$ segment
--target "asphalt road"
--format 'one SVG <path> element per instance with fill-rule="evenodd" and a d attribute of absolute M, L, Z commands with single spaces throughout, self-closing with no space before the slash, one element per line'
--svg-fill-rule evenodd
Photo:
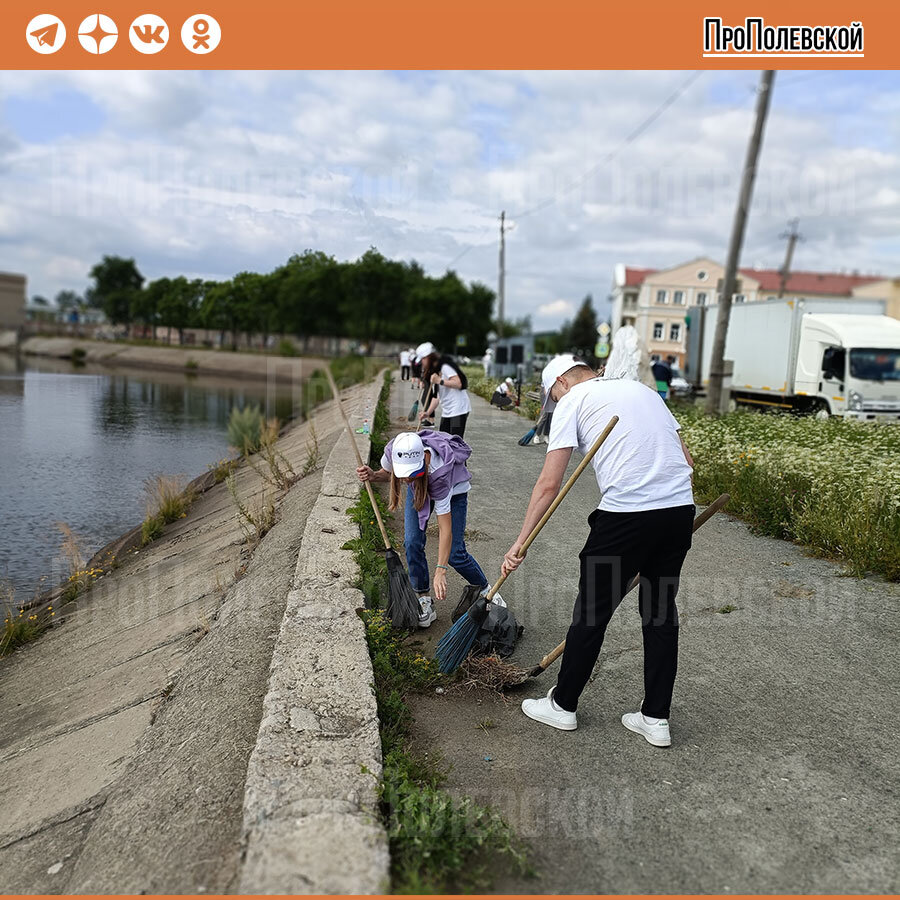
<path fill-rule="evenodd" d="M 843 577 L 838 564 L 810 558 L 794 545 L 752 535 L 743 524 L 720 513 L 695 535 L 678 600 L 682 619 L 679 672 L 671 718 L 673 747 L 661 751 L 621 726 L 621 714 L 638 708 L 642 695 L 642 651 L 636 594 L 625 601 L 614 617 L 593 680 L 581 698 L 578 731 L 563 733 L 526 719 L 519 708 L 522 697 L 540 695 L 554 684 L 558 663 L 527 689 L 503 699 L 481 692 L 431 694 L 413 698 L 416 742 L 427 752 L 438 751 L 451 767 L 449 788 L 498 808 L 529 843 L 538 879 L 500 876 L 494 890 L 505 893 L 702 892 L 892 893 L 900 888 L 897 843 L 898 828 L 897 673 L 900 669 L 897 617 L 900 585 Z M 473 448 L 469 514 L 470 550 L 491 578 L 498 576 L 501 557 L 516 535 L 546 447 L 519 447 L 516 442 L 529 425 L 515 414 L 497 411 L 475 396 L 466 438 Z M 526 628 L 513 661 L 531 665 L 565 636 L 577 584 L 577 555 L 587 534 L 587 517 L 600 498 L 589 470 L 568 496 L 501 592 Z M 463 583 L 451 572 L 450 597 L 422 641 L 427 653 L 446 628 Z M 413 392 L 398 383 L 392 392 L 395 424 L 402 429 Z M 427 547 L 432 568 L 438 542 L 434 534 Z"/>

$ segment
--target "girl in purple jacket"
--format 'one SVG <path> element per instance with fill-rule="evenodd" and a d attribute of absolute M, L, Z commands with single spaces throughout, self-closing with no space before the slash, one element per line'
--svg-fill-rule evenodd
<path fill-rule="evenodd" d="M 387 444 L 378 473 L 365 465 L 356 470 L 361 481 L 390 481 L 390 509 L 395 511 L 401 504 L 401 482 L 406 484 L 412 502 L 405 502 L 405 548 L 411 584 L 420 597 L 419 627 L 428 627 L 437 617 L 429 591 L 429 571 L 425 553 L 427 523 L 432 511 L 436 512 L 439 529 L 438 559 L 434 577 L 434 597 L 440 601 L 445 600 L 447 592 L 446 573 L 450 565 L 470 584 L 487 591 L 488 583 L 482 569 L 468 551 L 464 540 L 471 475 L 466 465 L 471 449 L 460 436 L 429 430 L 399 434 Z"/>

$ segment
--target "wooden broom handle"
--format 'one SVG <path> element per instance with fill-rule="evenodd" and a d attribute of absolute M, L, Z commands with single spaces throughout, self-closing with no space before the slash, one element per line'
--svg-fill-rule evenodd
<path fill-rule="evenodd" d="M 523 543 L 522 550 L 527 551 L 553 513 L 560 504 L 583 471 L 591 461 L 596 453 L 607 438 L 619 419 L 614 415 L 564 485 L 532 531 Z M 486 596 L 489 602 L 508 577 L 506 574 L 502 574 Z"/>
<path fill-rule="evenodd" d="M 326 376 L 342 417 L 360 468 L 365 465 L 361 457 L 355 438 L 354 432 L 342 404 L 341 398 L 329 366 L 326 362 L 325 371 Z M 393 549 L 381 517 L 380 510 L 370 481 L 366 479 L 365 483 L 373 510 L 387 550 Z"/>
<path fill-rule="evenodd" d="M 695 532 L 730 500 L 730 494 L 725 493 L 720 496 L 695 518 L 692 528 L 692 533 Z M 567 642 L 563 640 L 559 645 L 543 657 L 537 668 L 543 671 L 563 653 Z M 640 579 L 639 572 L 629 582 L 625 592 L 627 594 L 637 585 Z"/>

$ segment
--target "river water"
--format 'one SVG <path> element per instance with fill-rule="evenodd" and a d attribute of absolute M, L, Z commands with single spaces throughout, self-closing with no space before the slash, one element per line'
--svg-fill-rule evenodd
<path fill-rule="evenodd" d="M 90 367 L 76 368 L 66 361 L 22 359 L 0 352 L 0 580 L 11 582 L 17 603 L 30 598 L 38 587 L 49 587 L 63 576 L 60 522 L 65 523 L 82 540 L 88 556 L 144 519 L 144 479 L 157 474 L 183 476 L 184 482 L 205 472 L 208 466 L 228 455 L 227 422 L 232 407 L 260 403 L 270 416 L 288 419 L 292 404 L 291 391 L 274 392 L 261 382 Z M 0 588 L 0 603 L 6 594 Z"/>

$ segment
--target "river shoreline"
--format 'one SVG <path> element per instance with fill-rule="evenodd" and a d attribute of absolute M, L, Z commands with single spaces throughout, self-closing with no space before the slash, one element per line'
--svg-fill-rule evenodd
<path fill-rule="evenodd" d="M 147 346 L 67 337 L 28 337 L 18 344 L 16 332 L 3 330 L 0 334 L 0 351 L 13 355 L 73 360 L 105 366 L 137 368 L 147 371 L 176 371 L 184 373 L 245 379 L 274 380 L 298 383 L 322 365 L 318 359 L 304 357 L 292 357 L 225 351 L 194 347 Z"/>

